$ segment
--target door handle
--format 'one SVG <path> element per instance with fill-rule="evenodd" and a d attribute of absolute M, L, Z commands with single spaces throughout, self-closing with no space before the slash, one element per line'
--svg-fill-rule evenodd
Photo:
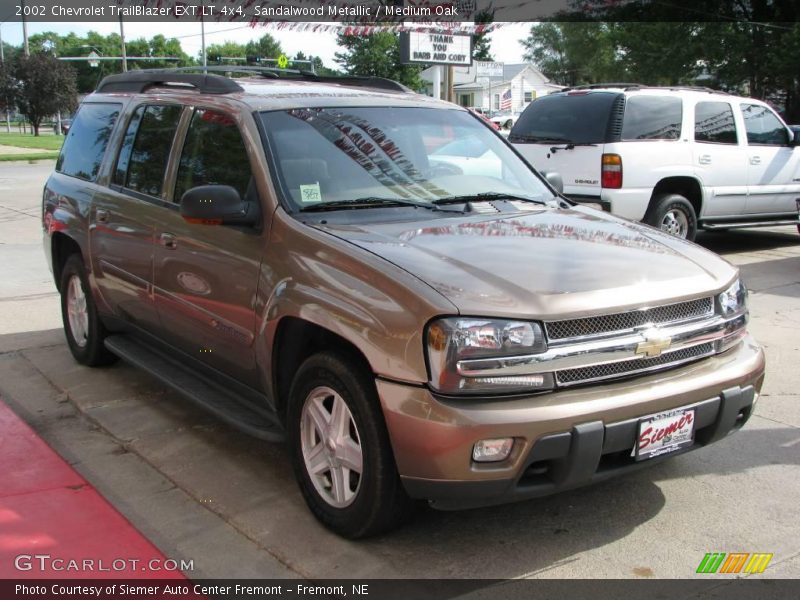
<path fill-rule="evenodd" d="M 703 165 L 707 165 L 711 164 L 712 161 L 711 156 L 706 154 L 707 155 L 701 155 L 698 160 L 699 164 Z"/>
<path fill-rule="evenodd" d="M 177 242 L 176 238 L 173 234 L 167 233 L 162 233 L 160 236 L 160 243 L 167 248 L 171 249 L 175 249 L 177 246 Z"/>
<path fill-rule="evenodd" d="M 761 160 L 759 156 L 754 156 L 750 157 L 750 164 L 753 165 L 757 165 L 761 164 Z"/>
<path fill-rule="evenodd" d="M 109 218 L 109 212 L 103 209 L 96 209 L 95 214 L 96 221 L 100 223 L 107 223 Z"/>

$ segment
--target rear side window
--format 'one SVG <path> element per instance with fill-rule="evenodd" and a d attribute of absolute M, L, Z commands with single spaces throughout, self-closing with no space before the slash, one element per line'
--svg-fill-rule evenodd
<path fill-rule="evenodd" d="M 130 121 L 118 160 L 115 175 L 115 182 L 131 190 L 155 197 L 161 196 L 165 171 L 181 112 L 181 106 L 157 106 L 152 105 L 139 108 Z"/>
<path fill-rule="evenodd" d="M 748 104 L 742 104 L 741 107 L 744 119 L 747 136 L 748 144 L 755 145 L 787 145 L 789 141 L 788 132 L 783 124 L 771 110 L 764 106 Z"/>
<path fill-rule="evenodd" d="M 179 166 L 174 198 L 177 203 L 186 191 L 196 186 L 216 184 L 230 186 L 236 189 L 243 200 L 247 195 L 251 180 L 250 164 L 243 140 L 235 121 L 229 116 L 219 112 L 205 109 L 197 109 L 193 115 L 189 130 L 186 136 Z"/>
<path fill-rule="evenodd" d="M 564 142 L 597 144 L 606 142 L 609 121 L 614 101 L 619 97 L 618 93 L 595 92 L 547 96 L 534 100 L 523 113 L 513 128 L 508 140 L 514 142 Z"/>
<path fill-rule="evenodd" d="M 679 97 L 657 96 L 641 96 L 630 96 L 626 102 L 622 132 L 622 140 L 676 140 L 680 137 L 682 117 L 682 101 Z"/>
<path fill-rule="evenodd" d="M 89 103 L 82 105 L 73 122 L 56 164 L 56 171 L 68 175 L 89 181 L 95 181 L 111 134 L 121 109 L 121 104 L 101 103 Z"/>
<path fill-rule="evenodd" d="M 699 142 L 725 144 L 737 144 L 738 142 L 732 107 L 728 102 L 698 102 L 695 108 L 695 140 Z"/>

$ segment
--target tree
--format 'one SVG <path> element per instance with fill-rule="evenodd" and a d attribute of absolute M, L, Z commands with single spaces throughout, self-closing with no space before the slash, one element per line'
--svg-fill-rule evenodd
<path fill-rule="evenodd" d="M 246 44 L 245 51 L 247 56 L 263 58 L 276 59 L 284 53 L 280 44 L 274 37 L 269 34 L 265 34 L 258 41 L 252 40 Z"/>
<path fill-rule="evenodd" d="M 49 54 L 36 52 L 28 57 L 22 56 L 18 57 L 13 73 L 16 84 L 13 91 L 15 100 L 19 110 L 31 123 L 35 136 L 39 136 L 39 128 L 42 120 L 60 111 L 73 111 L 77 105 L 77 92 L 74 69 L 68 64 Z"/>
<path fill-rule="evenodd" d="M 414 65 L 403 65 L 400 61 L 399 35 L 391 32 L 379 32 L 366 36 L 338 34 L 338 43 L 345 51 L 335 53 L 336 62 L 342 65 L 346 73 L 353 75 L 373 76 L 393 79 L 415 90 L 420 89 L 422 84 L 420 77 L 421 67 Z"/>
<path fill-rule="evenodd" d="M 557 83 L 570 86 L 607 81 L 618 81 L 625 78 L 625 71 L 617 57 L 609 25 L 605 23 L 587 22 L 566 22 L 560 23 L 548 22 L 532 25 L 529 37 L 520 41 L 525 49 L 524 60 L 533 62 L 544 74 Z"/>
<path fill-rule="evenodd" d="M 220 44 L 213 44 L 207 47 L 206 51 L 209 63 L 233 64 L 246 63 L 247 59 L 247 49 L 245 45 L 230 41 L 226 41 Z M 223 61 L 222 58 L 234 58 L 239 59 L 234 61 L 227 60 Z"/>
<path fill-rule="evenodd" d="M 491 52 L 491 41 L 486 32 L 473 36 L 473 46 L 472 59 L 478 61 L 494 61 Z M 474 23 L 479 24 L 489 24 L 493 22 L 493 13 L 489 11 L 483 11 L 475 15 Z"/>

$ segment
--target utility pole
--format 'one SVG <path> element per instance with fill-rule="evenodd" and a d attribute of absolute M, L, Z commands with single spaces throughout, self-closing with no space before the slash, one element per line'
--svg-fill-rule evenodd
<path fill-rule="evenodd" d="M 4 49 L 2 39 L 2 28 L 0 24 L 0 62 L 5 62 L 4 53 Z M 10 111 L 7 105 L 6 112 L 6 129 L 7 133 L 11 133 L 10 122 Z"/>
<path fill-rule="evenodd" d="M 123 23 L 123 19 L 121 14 L 119 18 L 120 26 L 121 47 L 122 61 L 122 69 L 124 73 L 128 71 L 127 64 L 126 47 L 125 40 Z"/>
<path fill-rule="evenodd" d="M 27 25 L 25 17 L 25 0 L 21 0 L 22 18 L 23 37 L 24 43 L 24 56 L 30 56 L 27 30 Z"/>
<path fill-rule="evenodd" d="M 203 66 L 206 67 L 207 65 L 207 60 L 205 38 L 204 17 L 201 13 L 201 47 Z M 204 7 L 201 3 L 201 9 L 204 10 Z"/>

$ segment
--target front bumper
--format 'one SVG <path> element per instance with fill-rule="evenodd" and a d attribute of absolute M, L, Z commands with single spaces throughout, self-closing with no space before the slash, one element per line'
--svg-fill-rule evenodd
<path fill-rule="evenodd" d="M 747 422 L 763 382 L 765 364 L 763 351 L 749 335 L 730 351 L 683 367 L 633 379 L 521 398 L 492 400 L 436 398 L 428 389 L 379 380 L 377 384 L 399 472 L 407 492 L 413 497 L 427 499 L 437 508 L 451 509 L 490 505 L 547 495 L 606 479 L 715 442 Z M 680 407 L 695 407 L 695 444 L 681 451 L 638 462 L 630 456 L 636 439 L 639 418 Z M 478 440 L 512 436 L 516 442 L 509 458 L 499 463 L 476 463 L 471 460 L 472 447 Z"/>

